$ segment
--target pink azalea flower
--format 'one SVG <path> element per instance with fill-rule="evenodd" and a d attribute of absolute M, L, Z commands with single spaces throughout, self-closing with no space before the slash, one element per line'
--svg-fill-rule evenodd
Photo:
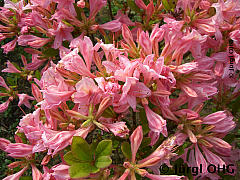
<path fill-rule="evenodd" d="M 48 150 L 48 154 L 53 156 L 66 147 L 71 144 L 71 141 L 73 137 L 76 132 L 75 130 L 73 131 L 55 131 L 45 128 L 43 128 L 44 131 L 42 135 L 42 138 L 44 145 Z"/>
<path fill-rule="evenodd" d="M 99 103 L 93 100 L 96 99 L 98 94 L 98 87 L 92 79 L 87 77 L 83 77 L 76 85 L 76 93 L 74 93 L 73 97 L 73 101 L 82 105 L 84 105 L 92 103 L 96 104 Z"/>
<path fill-rule="evenodd" d="M 85 36 L 84 36 L 83 40 L 79 40 L 78 46 L 82 55 L 83 55 L 83 57 L 86 63 L 86 65 L 89 71 L 90 69 L 91 71 L 91 67 L 93 58 L 93 52 L 94 50 L 92 42 L 89 37 Z"/>
<path fill-rule="evenodd" d="M 85 0 L 80 0 L 77 2 L 77 6 L 81 8 L 84 8 L 85 6 Z"/>
<path fill-rule="evenodd" d="M 48 167 L 44 166 L 43 165 L 44 172 L 43 176 L 44 180 L 48 180 L 53 178 L 59 180 L 69 180 L 71 179 L 69 174 L 68 171 L 70 166 L 63 164 L 58 164 L 54 166 L 50 169 Z"/>
<path fill-rule="evenodd" d="M 129 17 L 127 15 L 123 14 L 121 10 L 118 10 L 117 14 L 114 18 L 118 20 L 120 20 L 118 21 L 122 23 L 122 25 L 126 24 L 124 25 L 130 26 L 134 26 L 135 24 L 135 23 L 131 21 Z"/>
<path fill-rule="evenodd" d="M 12 157 L 17 158 L 25 157 L 32 154 L 32 152 L 33 146 L 31 145 L 20 143 L 12 143 L 8 144 L 8 145 L 5 150 L 5 152 L 9 153 L 8 155 Z"/>
<path fill-rule="evenodd" d="M 39 56 L 38 54 L 32 54 L 32 62 L 25 65 L 26 69 L 29 70 L 33 71 L 38 69 L 47 59 L 41 59 L 40 61 Z"/>
<path fill-rule="evenodd" d="M 58 24 L 54 22 L 53 29 L 49 29 L 49 31 L 53 36 L 54 34 L 55 38 L 53 46 L 54 49 L 58 49 L 62 44 L 62 41 L 65 40 L 71 41 L 73 38 L 71 34 L 72 30 L 73 32 L 73 27 L 70 27 L 65 24 L 61 22 L 58 23 Z"/>
<path fill-rule="evenodd" d="M 4 53 L 8 54 L 7 53 L 14 50 L 17 42 L 17 38 L 15 38 L 15 39 L 0 47 L 4 49 Z"/>
<path fill-rule="evenodd" d="M 62 180 L 66 180 L 70 179 L 69 170 L 69 168 L 70 166 L 62 164 L 58 164 L 60 165 L 56 165 L 50 169 L 54 170 L 53 171 L 52 176 L 56 179 Z"/>
<path fill-rule="evenodd" d="M 31 3 L 35 6 L 42 6 L 43 8 L 47 8 L 52 1 L 53 0 L 32 0 Z"/>
<path fill-rule="evenodd" d="M 48 38 L 42 38 L 32 35 L 23 35 L 19 36 L 18 40 L 18 44 L 22 46 L 26 46 L 28 45 L 34 48 L 39 48 L 44 46 L 44 45 L 50 41 L 50 39 Z"/>
<path fill-rule="evenodd" d="M 1 113 L 7 110 L 10 102 L 9 98 L 7 101 L 1 104 L 0 105 L 0 113 Z"/>
<path fill-rule="evenodd" d="M 157 133 L 161 133 L 165 136 L 167 136 L 166 121 L 167 120 L 165 120 L 159 115 L 152 111 L 148 106 L 149 105 L 144 105 L 144 107 L 148 121 L 150 130 Z"/>
<path fill-rule="evenodd" d="M 6 84 L 4 79 L 2 79 L 4 78 L 0 76 L 0 86 L 6 88 L 7 90 L 11 90 L 10 89 Z"/>
<path fill-rule="evenodd" d="M 69 12 L 75 16 L 77 15 L 73 4 L 74 3 L 76 2 L 73 0 L 53 0 L 53 1 L 58 3 L 57 8 L 58 9 L 60 10 L 64 8 L 68 10 L 69 10 Z"/>
<path fill-rule="evenodd" d="M 61 88 L 59 87 L 50 86 L 47 90 L 42 90 L 43 94 L 43 98 L 44 98 L 48 105 L 48 108 L 51 108 L 55 106 L 59 105 L 63 102 L 66 102 L 71 96 L 75 91 L 63 90 L 61 92 Z"/>
<path fill-rule="evenodd" d="M 144 51 L 146 55 L 148 55 L 152 54 L 152 44 L 150 40 L 150 38 L 148 32 L 144 33 L 146 32 L 142 31 L 139 38 L 139 43 L 143 49 L 143 51 Z"/>
<path fill-rule="evenodd" d="M 11 175 L 4 178 L 3 180 L 16 180 L 20 178 L 28 168 L 29 167 L 24 167 L 22 170 L 16 173 Z"/>
<path fill-rule="evenodd" d="M 89 1 L 90 7 L 90 16 L 88 17 L 93 18 L 94 18 L 98 12 L 99 12 L 101 8 L 107 4 L 107 0 L 91 0 Z"/>
<path fill-rule="evenodd" d="M 43 178 L 42 175 L 42 174 L 36 166 L 35 164 L 31 164 L 32 170 L 32 176 L 33 180 L 39 180 Z"/>
<path fill-rule="evenodd" d="M 86 64 L 85 64 L 83 60 L 78 54 L 78 50 L 76 47 L 75 49 L 63 57 L 60 63 L 63 63 L 65 68 L 68 70 L 75 72 L 81 75 L 93 78 L 97 77 L 96 76 L 92 74 L 88 68 L 92 67 L 91 66 L 92 59 L 91 59 L 92 57 L 93 56 L 88 54 L 91 52 L 93 51 L 91 50 L 88 51 L 84 49 L 84 51 L 82 50 L 84 54 L 88 59 L 84 60 L 86 61 Z M 87 64 L 87 66 L 85 65 Z"/>
<path fill-rule="evenodd" d="M 138 148 L 139 148 L 142 141 L 143 137 L 142 127 L 140 126 L 138 126 L 134 131 L 130 137 L 131 146 L 132 156 L 132 162 L 135 162 L 136 154 L 138 150 Z"/>
<path fill-rule="evenodd" d="M 121 30 L 122 26 L 122 24 L 119 20 L 119 19 L 115 20 L 114 20 L 98 26 L 100 27 L 100 28 L 114 32 L 117 32 Z"/>
<path fill-rule="evenodd" d="M 144 0 L 135 0 L 136 5 L 140 8 L 146 10 L 147 8 L 147 7 L 143 1 Z"/>
<path fill-rule="evenodd" d="M 99 120 L 101 123 L 103 125 L 116 136 L 118 136 L 122 138 L 126 138 L 127 134 L 128 136 L 129 130 L 125 124 L 125 122 L 121 122 L 111 123 L 102 122 L 100 118 Z"/>
<path fill-rule="evenodd" d="M 7 63 L 7 68 L 3 69 L 2 72 L 15 73 L 21 73 L 21 71 L 19 71 L 9 60 Z"/>
<path fill-rule="evenodd" d="M 19 101 L 18 106 L 21 106 L 23 103 L 26 107 L 31 108 L 31 103 L 30 105 L 29 100 L 35 100 L 35 98 L 30 96 L 26 94 L 17 94 L 19 98 Z"/>
<path fill-rule="evenodd" d="M 0 138 L 0 149 L 3 151 L 5 151 L 7 147 L 11 142 L 9 140 L 2 138 Z"/>

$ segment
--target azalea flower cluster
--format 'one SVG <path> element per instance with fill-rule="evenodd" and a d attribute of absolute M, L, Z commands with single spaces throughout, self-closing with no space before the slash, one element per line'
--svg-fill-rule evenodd
<path fill-rule="evenodd" d="M 5 179 L 19 179 L 28 169 L 32 169 L 33 180 L 62 180 L 79 178 L 86 179 L 134 179 L 141 177 L 155 180 L 166 179 L 174 180 L 188 178 L 183 175 L 165 175 L 160 172 L 159 167 L 165 163 L 170 167 L 177 159 L 181 159 L 190 167 L 202 167 L 203 171 L 198 178 L 220 179 L 218 172 L 210 174 L 207 168 L 210 163 L 223 167 L 231 164 L 235 175 L 240 152 L 234 144 L 230 144 L 222 139 L 236 127 L 236 118 L 240 115 L 229 108 L 229 104 L 239 97 L 240 82 L 239 78 L 240 62 L 240 4 L 238 0 L 217 1 L 205 0 L 195 1 L 191 0 L 147 1 L 140 0 L 130 1 L 127 8 L 121 10 L 107 23 L 99 24 L 96 18 L 101 9 L 108 5 L 111 12 L 111 1 L 103 0 L 76 1 L 70 0 L 35 0 L 14 2 L 6 0 L 0 14 L 0 40 L 13 39 L 2 46 L 5 53 L 13 51 L 17 45 L 25 47 L 25 52 L 31 54 L 32 59 L 28 60 L 25 56 L 21 55 L 23 67 L 18 67 L 9 61 L 3 72 L 19 74 L 32 83 L 32 95 L 20 94 L 0 77 L 0 85 L 4 88 L 0 95 L 9 98 L 0 105 L 0 112 L 6 111 L 11 101 L 19 98 L 19 107 L 23 104 L 30 108 L 31 104 L 28 100 L 34 100 L 34 111 L 23 116 L 17 128 L 14 143 L 0 137 L 0 149 L 18 160 L 8 165 L 9 168 L 21 167 L 19 171 L 6 177 Z M 128 16 L 131 9 L 141 16 L 142 22 L 133 22 Z M 211 102 L 216 109 L 213 113 L 205 110 L 207 102 Z M 100 141 L 110 137 L 122 147 L 115 147 L 108 141 Z M 41 69 L 41 78 L 37 79 L 32 72 Z M 121 160 L 113 161 L 118 152 L 125 156 Z M 57 164 L 52 164 L 51 159 L 61 158 Z M 232 41 L 233 51 L 229 50 L 229 41 Z M 233 59 L 230 70 L 229 55 Z M 143 151 L 147 146 L 147 152 Z"/>

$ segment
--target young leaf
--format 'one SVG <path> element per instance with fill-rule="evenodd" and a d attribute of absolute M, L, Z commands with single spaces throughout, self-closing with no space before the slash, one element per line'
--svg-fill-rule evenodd
<path fill-rule="evenodd" d="M 72 165 L 69 169 L 69 173 L 71 178 L 78 178 L 87 177 L 92 171 L 92 167 L 90 163 L 76 163 Z"/>
<path fill-rule="evenodd" d="M 121 149 L 124 155 L 127 159 L 131 159 L 132 155 L 131 151 L 131 147 L 129 143 L 127 142 L 123 142 L 121 145 Z"/>
<path fill-rule="evenodd" d="M 98 145 L 96 149 L 95 155 L 96 157 L 97 158 L 101 156 L 107 156 L 111 155 L 112 151 L 112 141 L 110 140 L 102 140 Z"/>
<path fill-rule="evenodd" d="M 76 160 L 76 156 L 75 158 L 73 154 L 71 151 L 67 153 L 64 155 L 64 161 L 66 161 L 66 163 L 70 165 L 78 163 L 80 163 L 80 162 L 77 158 Z"/>
<path fill-rule="evenodd" d="M 104 168 L 109 166 L 112 162 L 111 158 L 108 156 L 101 156 L 96 160 L 95 165 L 97 168 Z"/>
<path fill-rule="evenodd" d="M 71 145 L 73 156 L 82 161 L 90 161 L 92 160 L 91 151 L 89 144 L 81 137 L 77 136 L 74 136 L 72 142 L 72 147 Z"/>

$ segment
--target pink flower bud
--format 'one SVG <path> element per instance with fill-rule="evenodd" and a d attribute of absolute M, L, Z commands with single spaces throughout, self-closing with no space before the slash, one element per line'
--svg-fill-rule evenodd
<path fill-rule="evenodd" d="M 10 100 L 9 101 L 10 97 L 7 101 L 1 104 L 0 105 L 0 113 L 1 113 L 7 110 L 8 106 L 9 106 Z"/>
<path fill-rule="evenodd" d="M 46 166 L 51 159 L 51 156 L 50 155 L 46 155 L 45 157 L 44 155 L 43 161 L 42 159 L 41 165 L 45 166 L 45 164 Z"/>
<path fill-rule="evenodd" d="M 77 2 L 77 6 L 81 8 L 84 8 L 85 6 L 85 1 L 84 0 L 80 0 Z"/>
<path fill-rule="evenodd" d="M 135 162 L 136 154 L 140 145 L 142 141 L 143 137 L 142 127 L 140 126 L 138 126 L 134 131 L 130 137 L 131 146 L 132 154 L 132 162 Z"/>
<path fill-rule="evenodd" d="M 146 10 L 147 8 L 147 7 L 143 1 L 144 0 L 135 0 L 136 5 L 140 8 Z"/>
<path fill-rule="evenodd" d="M 24 163 L 23 161 L 16 161 L 12 163 L 7 166 L 12 169 L 17 167 L 21 165 L 21 164 L 25 164 Z"/>
<path fill-rule="evenodd" d="M 127 44 L 129 44 L 131 47 L 136 48 L 136 46 L 133 40 L 133 37 L 131 32 L 127 26 L 128 25 L 123 24 L 122 27 L 122 35 Z"/>
<path fill-rule="evenodd" d="M 111 96 L 108 96 L 106 97 L 102 100 L 100 104 L 97 112 L 95 118 L 96 119 L 100 118 L 101 114 L 112 104 L 112 100 Z"/>

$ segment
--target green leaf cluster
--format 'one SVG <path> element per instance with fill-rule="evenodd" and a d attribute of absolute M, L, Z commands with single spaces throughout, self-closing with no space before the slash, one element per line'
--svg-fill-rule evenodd
<path fill-rule="evenodd" d="M 112 152 L 112 141 L 110 140 L 103 140 L 97 145 L 93 143 L 89 145 L 86 141 L 86 140 L 81 137 L 77 136 L 74 136 L 72 141 L 71 150 L 63 156 L 66 163 L 70 165 L 69 172 L 71 178 L 80 178 L 89 176 L 89 174 L 99 172 L 101 168 L 105 168 L 109 166 L 112 162 L 110 156 Z"/>

